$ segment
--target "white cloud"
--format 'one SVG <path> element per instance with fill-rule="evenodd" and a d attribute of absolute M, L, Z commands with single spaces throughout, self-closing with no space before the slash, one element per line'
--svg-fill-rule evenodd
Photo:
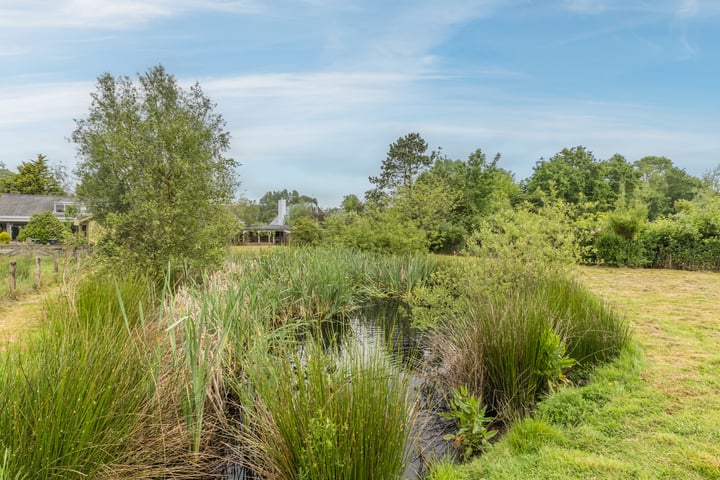
<path fill-rule="evenodd" d="M 699 5 L 697 0 L 682 0 L 678 9 L 677 10 L 677 15 L 681 17 L 693 17 L 697 15 L 699 11 Z"/>
<path fill-rule="evenodd" d="M 565 0 L 565 7 L 569 10 L 575 13 L 586 14 L 595 14 L 603 12 L 606 10 L 606 2 L 602 0 Z"/>
<path fill-rule="evenodd" d="M 173 16 L 196 10 L 218 10 L 242 13 L 257 13 L 261 7 L 253 0 L 125 0 L 121 1 L 109 0 L 5 0 L 0 7 L 0 27 L 13 29 L 32 28 L 71 28 L 94 29 L 114 29 L 130 27 L 160 18 Z"/>
<path fill-rule="evenodd" d="M 3 114 L 0 118 L 0 127 L 7 127 L 21 125 L 29 125 L 54 119 L 63 119 L 76 117 L 88 108 L 90 99 L 89 94 L 94 86 L 88 82 L 72 82 L 70 83 L 51 83 L 29 84 L 21 86 L 3 88 L 0 92 L 0 110 Z"/>

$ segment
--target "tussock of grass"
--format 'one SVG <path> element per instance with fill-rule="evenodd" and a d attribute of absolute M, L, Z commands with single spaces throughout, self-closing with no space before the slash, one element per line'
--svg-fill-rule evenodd
<path fill-rule="evenodd" d="M 121 317 L 112 317 L 110 311 L 97 312 L 97 302 L 104 303 L 95 289 L 104 282 L 87 281 L 76 297 L 77 302 L 61 301 L 47 312 L 47 325 L 35 340 L 22 347 L 9 348 L 1 360 L 0 370 L 3 398 L 0 402 L 0 445 L 9 452 L 6 469 L 11 472 L 24 472 L 32 478 L 46 478 L 57 476 L 68 478 L 82 478 L 99 475 L 113 463 L 125 457 L 126 444 L 136 434 L 153 384 L 143 359 L 135 354 L 135 341 L 124 328 Z"/>
<path fill-rule="evenodd" d="M 307 478 L 318 480 L 342 479 L 399 478 L 405 467 L 414 415 L 414 406 L 408 377 L 391 364 L 379 348 L 365 349 L 357 347 L 338 353 L 329 352 L 312 344 L 308 349 L 298 353 L 291 351 L 283 352 L 249 368 L 249 386 L 236 385 L 237 395 L 245 400 L 243 412 L 246 423 L 238 432 L 241 447 L 238 454 L 250 468 L 270 478 L 286 479 Z"/>
<path fill-rule="evenodd" d="M 518 283 L 509 291 L 503 283 L 496 290 L 491 283 L 486 290 L 468 289 L 469 305 L 466 312 L 459 312 L 438 327 L 434 342 L 438 357 L 444 358 L 445 376 L 452 386 L 466 385 L 474 392 L 481 394 L 484 401 L 505 421 L 524 416 L 531 412 L 536 401 L 555 386 L 565 380 L 565 373 L 571 366 L 584 367 L 605 361 L 618 353 L 628 340 L 628 323 L 576 282 L 553 275 L 546 276 L 541 282 L 537 277 Z"/>

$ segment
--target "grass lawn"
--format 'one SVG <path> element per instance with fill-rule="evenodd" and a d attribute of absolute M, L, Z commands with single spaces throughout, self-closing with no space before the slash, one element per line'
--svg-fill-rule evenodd
<path fill-rule="evenodd" d="M 596 370 L 588 387 L 563 389 L 539 405 L 535 418 L 517 423 L 494 448 L 471 464 L 435 478 L 498 479 L 664 479 L 720 479 L 720 274 L 715 273 L 662 270 L 601 269 L 592 267 L 579 269 L 579 277 L 590 289 L 617 306 L 633 323 L 634 346 L 612 364 Z"/>

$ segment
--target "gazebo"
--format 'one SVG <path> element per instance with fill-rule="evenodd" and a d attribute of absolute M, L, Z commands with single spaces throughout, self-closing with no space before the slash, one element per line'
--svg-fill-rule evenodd
<path fill-rule="evenodd" d="M 243 228 L 241 243 L 245 244 L 276 245 L 285 245 L 289 243 L 290 235 L 290 228 L 285 222 L 288 213 L 288 209 L 285 198 L 278 200 L 278 214 L 269 224 L 248 226 Z"/>

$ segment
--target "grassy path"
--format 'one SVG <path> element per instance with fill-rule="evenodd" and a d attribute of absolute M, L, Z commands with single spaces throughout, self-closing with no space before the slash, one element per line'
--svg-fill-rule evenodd
<path fill-rule="evenodd" d="M 660 270 L 600 269 L 580 268 L 579 278 L 593 291 L 619 308 L 632 323 L 634 340 L 640 352 L 626 354 L 614 364 L 599 370 L 590 387 L 568 389 L 545 402 L 549 407 L 538 419 L 522 422 L 486 455 L 461 470 L 462 477 L 470 479 L 627 479 L 720 479 L 720 274 L 715 273 Z"/>
<path fill-rule="evenodd" d="M 7 300 L 0 303 L 0 345 L 8 341 L 13 342 L 26 337 L 28 332 L 31 331 L 41 322 L 43 315 L 43 302 L 46 296 L 55 293 L 59 287 L 55 286 L 40 292 L 27 293 L 22 295 L 16 300 Z"/>

